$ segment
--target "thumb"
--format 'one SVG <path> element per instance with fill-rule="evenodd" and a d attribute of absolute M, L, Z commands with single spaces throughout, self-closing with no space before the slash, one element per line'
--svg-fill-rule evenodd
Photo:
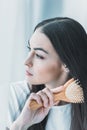
<path fill-rule="evenodd" d="M 54 93 L 57 93 L 63 91 L 65 87 L 63 85 L 52 89 L 50 90 Z"/>

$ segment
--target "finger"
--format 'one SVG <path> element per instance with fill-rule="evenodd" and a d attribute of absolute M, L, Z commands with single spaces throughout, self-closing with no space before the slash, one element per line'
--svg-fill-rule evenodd
<path fill-rule="evenodd" d="M 31 100 L 35 100 L 37 103 L 42 105 L 42 101 L 40 96 L 39 95 L 35 93 L 31 93 L 30 97 L 29 98 L 30 102 Z"/>
<path fill-rule="evenodd" d="M 47 94 L 42 91 L 39 91 L 37 94 L 41 97 L 43 104 L 44 107 L 48 107 L 49 104 L 49 100 L 47 95 L 45 95 Z"/>
<path fill-rule="evenodd" d="M 47 96 L 49 99 L 49 105 L 52 106 L 54 102 L 53 92 L 48 88 L 46 88 L 42 90 Z"/>
<path fill-rule="evenodd" d="M 53 106 L 54 104 L 54 106 L 59 104 L 61 102 L 59 101 L 55 101 L 57 102 L 54 102 Z"/>

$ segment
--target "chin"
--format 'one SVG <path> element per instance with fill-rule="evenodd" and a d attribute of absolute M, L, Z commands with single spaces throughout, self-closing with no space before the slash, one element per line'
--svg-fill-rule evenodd
<path fill-rule="evenodd" d="M 25 80 L 30 84 L 35 85 L 41 84 L 39 83 L 34 81 L 26 78 Z"/>
<path fill-rule="evenodd" d="M 38 81 L 32 78 L 25 77 L 27 78 L 25 79 L 29 84 L 36 85 L 46 84 L 46 82 L 45 81 L 41 81 L 40 78 Z"/>

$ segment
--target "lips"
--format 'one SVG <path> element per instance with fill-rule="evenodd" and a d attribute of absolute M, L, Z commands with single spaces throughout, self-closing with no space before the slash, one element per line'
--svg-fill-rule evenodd
<path fill-rule="evenodd" d="M 32 72 L 31 74 L 27 69 L 26 71 L 26 75 L 31 76 L 33 76 Z"/>

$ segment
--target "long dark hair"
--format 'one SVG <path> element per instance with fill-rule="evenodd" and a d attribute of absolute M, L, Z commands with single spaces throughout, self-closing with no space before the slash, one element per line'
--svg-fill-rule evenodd
<path fill-rule="evenodd" d="M 83 89 L 85 101 L 83 104 L 72 104 L 71 117 L 71 126 L 70 130 L 87 130 L 87 38 L 86 33 L 84 29 L 81 25 L 81 24 L 74 20 L 70 18 L 64 17 L 59 17 L 57 18 L 53 18 L 45 20 L 41 22 L 35 27 L 34 31 L 39 28 L 40 28 L 41 32 L 45 34 L 48 37 L 56 51 L 60 57 L 60 58 L 65 65 L 69 68 L 70 72 L 70 73 L 75 79 L 79 79 L 81 86 Z M 47 122 L 47 116 L 41 123 L 34 125 L 28 130 L 34 130 L 36 129 L 39 130 L 45 130 L 46 120 Z M 37 92 L 39 90 L 44 88 L 44 85 L 39 85 L 39 87 L 32 86 L 32 91 L 36 91 Z M 38 88 L 38 90 L 36 89 Z"/>

